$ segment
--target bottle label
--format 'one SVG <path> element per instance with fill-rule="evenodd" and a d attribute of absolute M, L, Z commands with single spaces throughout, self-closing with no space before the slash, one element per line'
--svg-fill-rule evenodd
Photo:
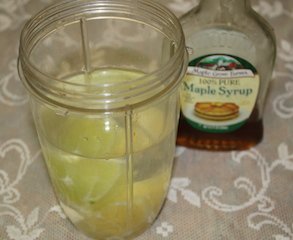
<path fill-rule="evenodd" d="M 245 60 L 241 58 L 229 55 L 218 54 L 204 56 L 193 60 L 189 64 L 187 75 L 184 79 L 180 92 L 181 102 L 181 110 L 188 123 L 195 128 L 206 132 L 221 133 L 230 132 L 236 130 L 246 123 L 250 116 L 255 106 L 259 90 L 260 80 L 258 73 L 254 66 Z"/>

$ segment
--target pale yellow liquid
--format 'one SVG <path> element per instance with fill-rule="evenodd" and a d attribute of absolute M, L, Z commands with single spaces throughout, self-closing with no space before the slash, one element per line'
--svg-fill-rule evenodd
<path fill-rule="evenodd" d="M 54 110 L 44 109 L 40 115 L 41 128 L 40 135 L 44 153 L 51 179 L 60 202 L 67 216 L 81 231 L 96 239 L 111 239 L 115 237 L 122 239 L 129 239 L 145 230 L 154 220 L 161 209 L 167 190 L 171 172 L 175 143 L 175 129 L 168 122 L 173 120 L 168 118 L 164 104 L 158 104 L 133 113 L 132 120 L 132 146 L 133 152 L 130 156 L 126 154 L 127 145 L 126 138 L 127 131 L 124 118 L 114 117 L 108 117 L 98 118 L 93 115 L 89 116 L 72 114 L 60 115 L 56 114 Z M 93 73 L 90 79 L 99 82 L 107 78 L 113 82 L 119 75 L 123 76 L 123 81 L 138 78 L 140 73 L 113 70 L 105 70 Z M 88 81 L 84 76 L 76 76 L 67 81 Z"/>

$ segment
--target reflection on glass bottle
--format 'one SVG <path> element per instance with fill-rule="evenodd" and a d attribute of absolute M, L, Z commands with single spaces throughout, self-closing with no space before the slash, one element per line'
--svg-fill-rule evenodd
<path fill-rule="evenodd" d="M 198 6 L 183 16 L 181 20 L 190 54 L 188 71 L 181 88 L 181 112 L 177 144 L 195 148 L 214 150 L 237 150 L 248 149 L 261 141 L 263 136 L 263 127 L 262 118 L 265 100 L 275 61 L 276 51 L 276 44 L 273 30 L 265 20 L 252 9 L 249 0 L 201 0 Z"/>

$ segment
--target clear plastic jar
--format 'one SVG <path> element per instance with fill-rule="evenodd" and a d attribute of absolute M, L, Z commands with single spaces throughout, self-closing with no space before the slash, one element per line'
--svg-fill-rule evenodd
<path fill-rule="evenodd" d="M 67 0 L 51 6 L 36 15 L 25 25 L 21 37 L 19 56 L 19 70 L 21 78 L 30 93 L 32 110 L 39 138 L 51 180 L 57 197 L 66 214 L 76 227 L 87 235 L 97 239 L 108 239 L 112 237 L 127 239 L 137 235 L 149 227 L 160 211 L 168 188 L 172 168 L 179 111 L 179 97 L 178 88 L 187 66 L 184 38 L 181 27 L 176 17 L 164 7 L 152 1 L 146 0 L 84 0 Z"/>

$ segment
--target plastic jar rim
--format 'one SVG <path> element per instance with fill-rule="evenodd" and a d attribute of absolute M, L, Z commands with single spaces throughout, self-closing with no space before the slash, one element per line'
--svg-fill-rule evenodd
<path fill-rule="evenodd" d="M 138 79 L 142 82 L 150 82 L 155 78 L 165 78 L 167 82 L 166 72 L 176 74 L 175 81 L 167 83 L 169 89 L 176 87 L 185 73 L 187 65 L 187 58 L 184 35 L 178 19 L 169 9 L 159 3 L 149 0 L 76 0 L 63 0 L 63 1 L 53 4 L 39 12 L 26 23 L 21 33 L 19 51 L 19 59 L 18 64 L 19 74 L 25 85 L 32 94 L 37 97 L 57 105 L 59 104 L 59 102 L 46 96 L 40 91 L 44 86 L 39 82 L 33 84 L 27 78 L 26 74 L 23 70 L 24 68 L 28 69 L 37 76 L 37 79 L 49 79 L 53 82 L 60 82 L 61 80 L 53 77 L 39 70 L 30 60 L 29 54 L 33 48 L 30 50 L 26 49 L 27 41 L 31 41 L 31 37 L 36 38 L 35 36 L 30 36 L 35 28 L 45 23 L 46 21 L 51 20 L 53 15 L 74 9 L 79 9 L 80 13 L 83 13 L 90 10 L 100 11 L 103 7 L 104 14 L 106 11 L 105 6 L 109 7 L 108 12 L 109 14 L 118 9 L 125 7 L 127 8 L 132 7 L 132 9 L 137 10 L 137 15 L 139 15 L 139 11 L 142 11 L 152 15 L 158 19 L 170 25 L 169 27 L 173 30 L 178 38 L 176 42 L 177 49 L 167 62 L 161 67 L 152 72 L 149 73 Z M 159 92 L 145 100 L 147 101 L 157 97 L 163 93 Z M 110 87 L 103 84 L 97 84 L 93 87 L 101 88 Z M 66 107 L 81 108 L 73 105 L 65 106 L 68 104 L 62 104 Z M 135 104 L 136 105 L 144 104 L 145 101 Z M 71 83 L 66 82 L 67 85 L 75 85 Z M 159 14 L 164 14 L 164 17 L 157 15 Z M 97 109 L 97 107 L 92 107 L 89 109 Z M 84 9 L 80 9 L 80 5 L 84 7 Z M 101 101 L 103 102 L 108 99 L 102 99 Z M 58 17 L 62 20 L 62 15 Z M 109 98 L 107 102 L 112 102 Z M 90 5 L 94 3 L 94 7 Z M 128 20 L 132 20 L 129 16 Z M 163 92 L 167 92 L 165 88 Z M 111 106 L 107 106 L 107 108 L 111 108 Z M 103 16 L 102 19 L 107 17 Z M 66 83 L 63 80 L 62 83 Z"/>

